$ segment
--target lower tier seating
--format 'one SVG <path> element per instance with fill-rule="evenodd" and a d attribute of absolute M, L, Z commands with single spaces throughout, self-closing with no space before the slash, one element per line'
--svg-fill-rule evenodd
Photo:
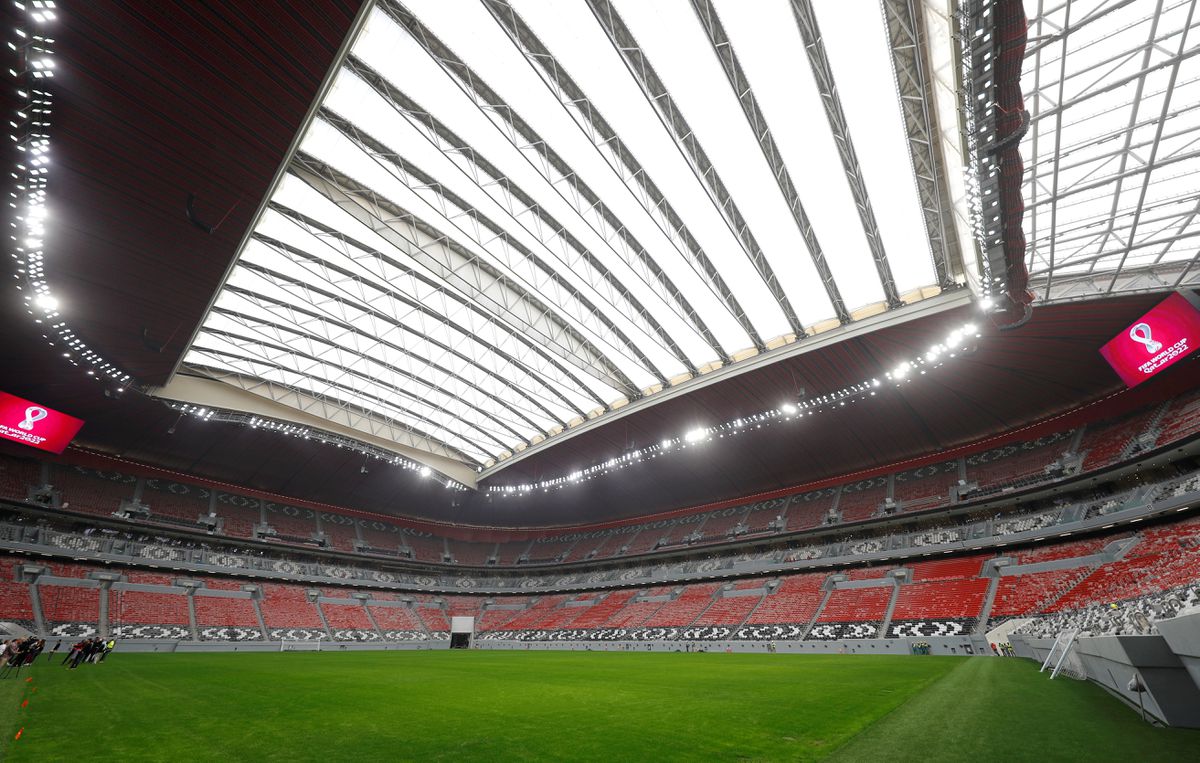
<path fill-rule="evenodd" d="M 787 575 L 760 575 L 729 582 L 699 582 L 591 592 L 501 596 L 418 594 L 296 582 L 271 582 L 189 573 L 199 588 L 183 588 L 177 573 L 9 554 L 0 558 L 0 621 L 16 621 L 49 637 L 70 638 L 108 631 L 120 638 L 227 641 L 329 638 L 360 641 L 446 639 L 452 616 L 474 617 L 481 638 L 538 639 L 644 638 L 671 639 L 818 639 L 918 637 L 982 631 L 982 618 L 1039 617 L 1039 629 L 1075 621 L 1106 632 L 1144 632 L 1145 623 L 1177 611 L 1183 602 L 1200 596 L 1200 519 L 1185 519 L 1092 538 L 1053 541 L 1026 549 Z M 998 580 L 992 558 L 1009 559 Z M 991 610 L 984 612 L 987 591 L 996 585 Z M 912 575 L 889 574 L 906 568 Z M 106 595 L 106 616 L 99 604 Z"/>

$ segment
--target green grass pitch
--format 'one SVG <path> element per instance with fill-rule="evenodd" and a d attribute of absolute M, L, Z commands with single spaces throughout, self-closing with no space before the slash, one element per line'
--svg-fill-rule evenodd
<path fill-rule="evenodd" d="M 1200 732 L 1152 728 L 1096 686 L 1063 679 L 1050 682 L 1030 662 L 1016 659 L 888 656 L 477 651 L 219 654 L 122 654 L 118 651 L 106 663 L 70 672 L 44 660 L 25 677 L 0 683 L 0 758 L 9 761 L 209 761 L 542 760 L 563 761 L 770 760 L 899 761 L 1200 760 Z"/>

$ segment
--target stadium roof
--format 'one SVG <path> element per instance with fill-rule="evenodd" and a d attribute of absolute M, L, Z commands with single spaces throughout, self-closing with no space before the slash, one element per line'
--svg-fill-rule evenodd
<path fill-rule="evenodd" d="M 1032 123 L 1020 146 L 1026 162 L 1023 188 L 1030 287 L 1042 302 L 1095 298 L 1118 292 L 1174 288 L 1200 282 L 1200 268 L 1195 267 L 1200 244 L 1200 74 L 1200 18 L 1193 0 L 1025 0 L 1030 25 L 1021 85 Z"/>
<path fill-rule="evenodd" d="M 238 484 L 427 516 L 493 522 L 480 495 L 427 488 L 365 464 L 361 450 L 338 451 L 251 427 L 179 422 L 179 413 L 111 382 L 113 367 L 162 398 L 305 425 L 422 462 L 465 484 L 538 483 L 683 432 L 880 377 L 966 321 L 979 321 L 984 338 L 973 356 L 865 405 L 720 447 L 572 488 L 568 518 L 561 496 L 525 497 L 517 522 L 629 514 L 787 485 L 963 444 L 1106 396 L 1118 387 L 1094 349 L 1155 301 L 1156 295 L 1054 306 L 1104 292 L 1128 243 L 1152 234 L 1160 190 L 1182 201 L 1193 166 L 1184 129 L 1199 103 L 1185 90 L 1196 44 L 1170 30 L 1194 25 L 1190 3 L 1109 2 L 1025 4 L 1031 23 L 1024 65 L 1030 128 L 1024 139 L 1027 258 L 1038 312 L 1025 328 L 998 333 L 968 301 L 985 290 L 963 174 L 956 16 L 942 1 L 884 0 L 881 13 L 842 19 L 837 3 L 716 3 L 715 7 L 683 1 L 614 4 L 628 39 L 603 3 L 512 3 L 459 4 L 450 19 L 438 3 L 294 3 L 268 0 L 237 9 L 184 3 L 82 4 L 58 12 L 43 280 L 61 305 L 53 320 L 21 303 L 29 288 L 0 306 L 7 327 L 2 387 L 87 418 L 81 444 Z M 1045 132 L 1063 116 L 1062 134 L 1123 109 L 1127 124 L 1138 96 L 1167 88 L 1180 64 L 1157 152 L 1137 132 L 1126 155 L 1096 158 L 1092 180 L 1071 175 L 1070 157 L 1123 146 L 1119 128 L 1064 137 L 1056 204 L 1040 206 L 1053 186 L 1054 155 Z M 1103 192 L 1122 209 L 1092 274 L 1057 269 L 1049 285 L 1047 238 L 1067 224 L 1079 201 Z M 1170 207 L 1178 240 L 1159 264 L 1126 258 L 1112 295 L 1200 283 L 1192 221 L 1180 203 Z M 1081 67 L 1080 93 L 1058 111 L 1027 83 L 1035 64 L 1048 68 L 1037 91 L 1057 94 L 1057 77 Z M 800 201 L 833 279 L 822 280 L 787 189 Z M 1075 53 L 1088 40 L 1114 60 L 1105 66 Z M 1165 98 L 1137 108 L 1141 124 L 1163 110 Z M 1068 235 L 1055 244 L 1056 269 L 1071 259 Z M 902 305 L 896 305 L 876 263 L 886 263 Z M 861 99 L 890 87 L 865 120 Z M 1133 50 L 1140 67 L 1114 72 Z"/>
<path fill-rule="evenodd" d="M 184 358 L 182 370 L 340 421 L 411 449 L 483 469 L 591 419 L 786 345 L 939 294 L 963 267 L 941 214 L 924 215 L 938 190 L 918 181 L 896 74 L 892 27 L 916 20 L 885 13 L 882 5 L 793 2 L 515 2 L 445 3 L 428 0 L 379 0 L 367 14 Z M 920 76 L 908 76 L 904 87 L 920 87 Z"/>

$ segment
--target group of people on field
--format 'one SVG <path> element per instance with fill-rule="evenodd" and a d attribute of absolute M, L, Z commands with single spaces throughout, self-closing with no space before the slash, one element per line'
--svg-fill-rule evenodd
<path fill-rule="evenodd" d="M 71 647 L 61 664 L 65 665 L 69 663 L 69 669 L 75 669 L 82 663 L 98 663 L 103 661 L 116 645 L 115 639 L 104 640 L 94 637 L 81 640 Z M 54 651 L 58 648 L 56 644 Z"/>
<path fill-rule="evenodd" d="M 45 647 L 46 640 L 33 636 L 23 639 L 13 639 L 6 641 L 0 641 L 0 677 L 6 677 L 11 670 L 32 664 Z"/>

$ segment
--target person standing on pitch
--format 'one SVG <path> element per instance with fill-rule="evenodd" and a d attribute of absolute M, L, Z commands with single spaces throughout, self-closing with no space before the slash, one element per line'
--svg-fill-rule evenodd
<path fill-rule="evenodd" d="M 82 649 L 84 645 L 84 641 L 82 640 L 78 642 L 69 650 L 61 664 L 64 665 L 73 659 Z"/>
<path fill-rule="evenodd" d="M 103 647 L 99 657 L 99 662 L 103 662 L 107 656 L 115 647 L 116 641 L 111 636 L 108 641 L 103 643 Z"/>
<path fill-rule="evenodd" d="M 58 639 L 48 654 L 48 661 L 52 661 L 62 644 L 62 640 Z"/>

